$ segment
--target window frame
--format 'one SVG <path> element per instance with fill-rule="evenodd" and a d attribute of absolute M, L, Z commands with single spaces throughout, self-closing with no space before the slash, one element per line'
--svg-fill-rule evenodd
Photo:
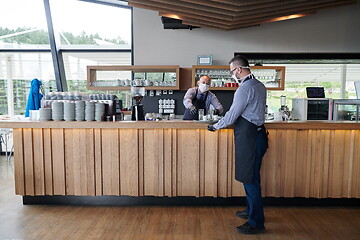
<path fill-rule="evenodd" d="M 62 45 L 57 46 L 57 44 L 55 40 L 55 36 L 53 28 L 53 22 L 51 18 L 50 0 L 44 0 L 45 15 L 48 27 L 48 31 L 50 43 L 49 48 L 41 48 L 37 49 L 35 48 L 13 49 L 0 49 L 0 53 L 51 53 L 53 61 L 54 68 L 55 82 L 56 80 L 57 91 L 67 91 L 67 84 L 65 74 L 64 62 L 61 55 L 65 52 L 82 52 L 86 53 L 101 52 L 124 52 L 131 53 L 130 56 L 131 60 L 130 61 L 132 66 L 134 63 L 134 42 L 133 9 L 132 7 L 128 6 L 126 1 L 118 1 L 118 3 L 110 2 L 103 0 L 76 0 L 79 1 L 105 5 L 113 7 L 125 8 L 130 10 L 131 26 L 131 43 L 129 49 L 114 49 L 110 48 L 102 49 L 103 48 L 93 49 L 85 48 L 73 49 L 60 46 Z M 8 99 L 13 99 L 14 96 L 13 93 L 7 96 Z M 8 113 L 12 115 L 11 111 Z"/>

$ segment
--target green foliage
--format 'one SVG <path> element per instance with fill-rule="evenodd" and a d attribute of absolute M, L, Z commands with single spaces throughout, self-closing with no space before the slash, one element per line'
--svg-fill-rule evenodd
<path fill-rule="evenodd" d="M 38 31 L 31 32 L 24 34 L 22 34 L 7 38 L 3 39 L 2 41 L 10 43 L 27 44 L 49 44 L 49 40 L 48 33 L 43 30 L 36 30 Z M 22 27 L 18 27 L 16 30 L 5 28 L 0 27 L 0 36 L 2 36 L 10 34 L 19 33 L 25 31 L 32 29 L 30 28 Z"/>
<path fill-rule="evenodd" d="M 49 37 L 47 32 L 43 30 L 37 30 L 35 31 L 10 37 L 1 40 L 8 43 L 27 44 L 49 44 Z M 87 34 L 83 31 L 81 34 L 75 35 L 69 32 L 64 32 L 62 39 L 65 37 L 70 44 L 96 44 L 95 38 L 96 39 L 102 40 L 116 44 L 127 44 L 127 42 L 119 37 L 115 39 L 103 39 L 98 33 L 94 34 Z M 32 28 L 20 27 L 16 29 L 12 29 L 4 28 L 0 27 L 0 36 L 4 36 L 10 34 L 18 33 L 26 31 Z M 67 41 L 61 41 L 65 44 Z"/>
<path fill-rule="evenodd" d="M 269 112 L 277 112 L 280 107 L 280 96 L 285 95 L 287 98 L 287 104 L 290 109 L 292 108 L 292 98 L 306 98 L 306 87 L 315 86 L 322 86 L 325 90 L 325 94 L 326 98 L 340 99 L 340 88 L 341 82 L 295 82 L 291 81 L 285 83 L 285 91 L 268 91 L 267 103 Z M 349 91 L 346 91 L 346 98 L 354 98 L 356 93 L 349 93 Z"/>

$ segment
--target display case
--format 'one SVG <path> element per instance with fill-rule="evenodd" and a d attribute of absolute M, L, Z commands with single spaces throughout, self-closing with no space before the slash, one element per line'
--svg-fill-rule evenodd
<path fill-rule="evenodd" d="M 333 115 L 333 120 L 336 121 L 359 121 L 360 99 L 336 99 L 338 100 L 333 100 L 333 106 L 334 110 Z"/>
<path fill-rule="evenodd" d="M 210 90 L 236 90 L 236 87 L 228 87 L 229 83 L 233 83 L 234 81 L 231 76 L 228 65 L 193 65 L 192 70 L 192 85 L 195 86 L 197 82 L 202 75 L 207 75 L 212 78 Z M 268 90 L 284 90 L 285 78 L 285 66 L 251 66 L 251 71 L 259 81 L 263 82 Z"/>
<path fill-rule="evenodd" d="M 146 87 L 146 90 L 179 90 L 179 66 L 175 65 L 137 66 L 127 66 L 119 65 L 103 66 L 87 66 L 87 88 L 90 90 L 130 90 L 130 87 L 136 85 L 142 85 Z"/>

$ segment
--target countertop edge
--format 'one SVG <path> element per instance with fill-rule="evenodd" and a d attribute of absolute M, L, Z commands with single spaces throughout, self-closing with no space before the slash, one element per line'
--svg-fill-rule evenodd
<path fill-rule="evenodd" d="M 128 129 L 206 129 L 208 124 L 209 123 L 202 123 L 190 121 L 157 121 L 155 122 L 147 121 L 109 122 L 91 122 L 61 121 L 57 122 L 53 121 L 47 121 L 43 122 L 39 121 L 0 121 L 0 128 L 86 128 L 92 128 Z M 321 121 L 307 121 L 305 122 L 269 122 L 265 123 L 266 129 L 293 129 L 300 130 L 313 129 L 336 130 L 360 130 L 360 122 L 343 122 Z M 231 125 L 228 129 L 232 129 Z"/>

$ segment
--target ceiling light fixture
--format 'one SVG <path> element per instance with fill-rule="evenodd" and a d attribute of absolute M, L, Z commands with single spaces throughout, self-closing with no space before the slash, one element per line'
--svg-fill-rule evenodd
<path fill-rule="evenodd" d="M 181 20 L 181 17 L 179 15 L 173 14 L 159 14 L 159 15 L 170 18 L 177 19 Z"/>
<path fill-rule="evenodd" d="M 312 13 L 297 14 L 289 15 L 281 17 L 274 18 L 269 20 L 269 22 L 281 21 L 293 19 L 307 16 L 311 14 L 313 14 L 316 12 L 310 12 Z"/>

